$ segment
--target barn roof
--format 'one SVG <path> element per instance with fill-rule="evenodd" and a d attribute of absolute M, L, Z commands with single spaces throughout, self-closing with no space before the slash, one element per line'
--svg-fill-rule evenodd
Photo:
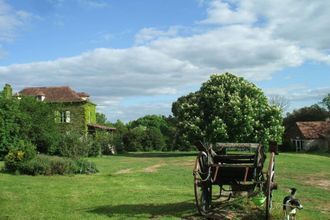
<path fill-rule="evenodd" d="M 309 122 L 296 122 L 296 124 L 301 133 L 305 139 L 318 139 L 323 137 L 330 132 L 330 121 L 311 121 Z"/>
<path fill-rule="evenodd" d="M 82 98 L 85 97 L 89 97 L 89 95 L 85 93 L 77 93 L 69 87 L 67 86 L 61 86 L 59 87 L 33 87 L 25 88 L 19 92 L 21 95 L 26 96 L 38 96 L 41 94 L 45 96 L 45 101 L 48 102 L 83 102 L 87 100 Z"/>

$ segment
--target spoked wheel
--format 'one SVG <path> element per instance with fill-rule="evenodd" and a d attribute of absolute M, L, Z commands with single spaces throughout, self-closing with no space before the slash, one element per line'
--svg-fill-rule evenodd
<path fill-rule="evenodd" d="M 200 153 L 197 157 L 195 162 L 194 177 L 194 185 L 195 201 L 198 212 L 202 215 L 207 215 L 211 208 L 212 194 L 212 186 L 209 174 L 209 170 L 207 158 L 207 154 L 204 152 L 200 152 Z"/>
<path fill-rule="evenodd" d="M 272 191 L 275 189 L 277 189 L 277 185 L 274 181 L 275 177 L 275 153 L 273 152 L 272 151 L 269 163 L 268 171 L 267 176 L 266 187 L 265 191 L 266 201 L 266 219 L 269 219 L 270 217 L 270 211 L 272 207 Z"/>

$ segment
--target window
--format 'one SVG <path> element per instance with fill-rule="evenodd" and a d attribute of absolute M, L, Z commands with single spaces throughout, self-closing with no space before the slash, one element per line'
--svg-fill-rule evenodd
<path fill-rule="evenodd" d="M 71 121 L 71 115 L 70 111 L 57 111 L 53 112 L 55 113 L 55 122 L 58 123 L 70 123 Z"/>
<path fill-rule="evenodd" d="M 45 97 L 44 95 L 39 95 L 35 97 L 37 98 L 36 99 L 39 101 L 44 101 Z"/>
<path fill-rule="evenodd" d="M 304 141 L 300 139 L 299 138 L 298 136 L 296 139 L 292 139 L 292 142 L 296 148 L 296 152 L 303 150 L 304 150 L 303 147 Z"/>
<path fill-rule="evenodd" d="M 65 111 L 65 121 L 66 123 L 70 123 L 71 119 L 70 118 L 70 111 Z"/>

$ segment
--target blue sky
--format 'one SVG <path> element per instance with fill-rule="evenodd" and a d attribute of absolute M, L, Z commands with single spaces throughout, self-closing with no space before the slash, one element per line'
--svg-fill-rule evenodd
<path fill-rule="evenodd" d="M 287 1 L 269 0 L 253 0 L 249 1 L 231 0 L 225 1 L 217 0 L 72 0 L 0 0 L 0 85 L 10 83 L 16 92 L 28 86 L 53 86 L 68 85 L 77 91 L 88 92 L 98 107 L 98 111 L 105 113 L 112 122 L 118 119 L 128 121 L 149 114 L 163 114 L 167 115 L 171 113 L 171 103 L 181 96 L 197 89 L 213 73 L 222 73 L 228 71 L 244 77 L 263 89 L 267 96 L 281 96 L 289 101 L 288 111 L 319 102 L 330 90 L 330 13 L 330 2 L 324 1 L 291 0 Z"/>

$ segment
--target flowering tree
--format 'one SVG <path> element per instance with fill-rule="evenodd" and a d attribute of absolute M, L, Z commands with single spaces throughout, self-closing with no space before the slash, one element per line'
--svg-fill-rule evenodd
<path fill-rule="evenodd" d="M 212 75 L 210 79 L 202 85 L 199 91 L 187 95 L 179 98 L 172 106 L 172 112 L 177 121 L 178 130 L 182 138 L 188 138 L 191 143 L 198 140 L 212 143 L 219 142 L 259 142 L 265 144 L 272 140 L 281 143 L 281 138 L 284 130 L 282 123 L 281 111 L 278 107 L 269 104 L 266 97 L 262 91 L 254 85 L 241 77 L 237 77 L 229 73 Z"/>

